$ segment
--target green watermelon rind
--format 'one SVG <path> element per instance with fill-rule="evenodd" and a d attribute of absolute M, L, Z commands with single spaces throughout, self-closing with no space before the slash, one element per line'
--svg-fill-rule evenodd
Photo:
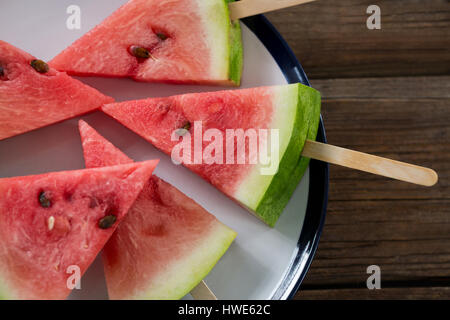
<path fill-rule="evenodd" d="M 292 195 L 302 178 L 309 164 L 309 158 L 302 157 L 301 155 L 306 139 L 315 140 L 317 135 L 320 116 L 321 97 L 319 92 L 309 87 L 297 83 L 298 96 L 295 120 L 289 143 L 285 152 L 279 164 L 279 169 L 273 178 L 269 186 L 260 201 L 257 207 L 254 211 L 262 220 L 273 228 L 290 199 Z"/>
<path fill-rule="evenodd" d="M 205 263 L 202 261 L 194 276 L 190 284 L 191 285 L 186 288 L 187 290 L 177 298 L 180 299 L 194 289 L 212 270 L 216 266 L 219 261 L 225 254 L 228 250 L 232 243 L 235 239 L 237 235 L 235 231 L 223 224 L 219 224 L 216 228 L 221 230 L 215 230 L 213 237 L 216 242 L 216 239 L 219 235 L 222 236 L 221 246 L 214 248 L 214 257 L 209 257 L 209 263 Z"/>
<path fill-rule="evenodd" d="M 224 0 L 225 5 L 228 18 L 230 24 L 228 32 L 229 32 L 229 78 L 236 86 L 240 85 L 242 73 L 243 65 L 243 51 L 241 29 L 239 21 L 231 21 L 229 12 L 228 3 L 236 1 L 234 0 Z"/>
<path fill-rule="evenodd" d="M 162 278 L 164 283 L 159 285 L 160 290 L 153 290 L 149 288 L 140 294 L 129 298 L 139 300 L 178 300 L 184 297 L 198 285 L 211 271 L 226 252 L 238 234 L 224 224 L 218 224 L 211 232 L 209 236 L 212 241 L 203 241 L 203 246 L 197 248 L 189 255 L 188 259 L 183 258 L 178 264 L 174 265 L 171 269 L 166 271 L 166 274 Z M 168 291 L 167 288 L 173 288 Z M 221 240 L 217 240 L 220 236 Z M 188 278 L 186 274 L 190 275 Z"/>
<path fill-rule="evenodd" d="M 1 283 L 1 278 L 0 280 L 0 300 L 9 300 L 14 299 L 14 297 L 11 293 L 11 290 L 8 290 L 6 287 L 6 285 Z"/>

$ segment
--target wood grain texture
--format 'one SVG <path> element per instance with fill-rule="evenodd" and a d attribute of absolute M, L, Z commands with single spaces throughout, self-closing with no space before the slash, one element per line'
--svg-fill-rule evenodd
<path fill-rule="evenodd" d="M 325 227 L 316 257 L 297 296 L 300 299 L 348 298 L 373 299 L 394 299 L 417 298 L 450 299 L 450 2 L 446 0 L 381 0 L 376 2 L 365 0 L 321 1 L 266 14 L 287 41 L 302 64 L 312 84 L 323 96 L 323 115 L 329 143 L 343 147 L 436 169 L 439 176 L 439 183 L 430 189 L 334 166 L 330 167 L 330 197 Z M 381 267 L 382 290 L 372 291 L 366 289 L 367 267 L 373 263 Z M 381 9 L 381 30 L 368 30 L 366 26 L 367 6 L 377 4 Z"/>
<path fill-rule="evenodd" d="M 320 0 L 315 2 L 266 14 L 287 41 L 302 64 L 309 78 L 329 78 L 428 75 L 450 75 L 450 6 L 448 0 L 380 0 L 375 2 L 370 0 Z M 381 10 L 381 30 L 368 30 L 366 24 L 368 16 L 366 12 L 368 5 L 377 4 Z"/>
<path fill-rule="evenodd" d="M 379 290 L 357 289 L 324 290 L 304 291 L 298 293 L 295 299 L 315 300 L 320 299 L 331 299 L 335 300 L 346 299 L 374 300 L 391 299 L 421 299 L 425 300 L 434 299 L 447 299 L 450 295 L 450 287 L 433 287 L 429 288 L 417 287 L 413 287 L 409 288 L 382 288 Z"/>
<path fill-rule="evenodd" d="M 312 80 L 312 86 L 321 90 L 323 97 L 322 111 L 329 143 L 381 156 L 425 166 L 435 169 L 441 178 L 436 186 L 429 188 L 421 187 L 335 166 L 330 166 L 330 197 L 326 222 L 317 254 L 302 286 L 297 298 L 337 298 L 341 293 L 343 298 L 399 298 L 424 297 L 428 294 L 437 298 L 444 297 L 450 299 L 449 289 L 450 279 L 450 101 L 449 94 L 450 76 L 424 78 L 418 77 L 367 79 Z M 381 267 L 382 287 L 395 288 L 374 293 L 349 289 L 365 288 L 367 276 L 366 269 L 372 263 Z M 441 290 L 433 287 L 447 287 Z"/>
<path fill-rule="evenodd" d="M 255 15 L 278 10 L 290 7 L 312 2 L 317 0 L 279 0 L 275 1 L 271 0 L 242 0 L 238 1 L 229 3 L 230 16 L 232 20 L 235 20 Z"/>
<path fill-rule="evenodd" d="M 392 98 L 401 99 L 445 99 L 450 98 L 450 76 L 417 76 L 415 77 L 375 78 L 363 78 L 333 79 L 311 80 L 312 86 L 321 92 L 327 100 L 338 99 L 388 99 Z"/>

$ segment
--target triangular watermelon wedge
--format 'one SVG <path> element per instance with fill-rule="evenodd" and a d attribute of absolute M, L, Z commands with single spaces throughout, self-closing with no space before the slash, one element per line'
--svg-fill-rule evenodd
<path fill-rule="evenodd" d="M 220 222 L 199 205 L 170 184 L 153 175 L 148 182 L 125 218 L 104 248 L 103 257 L 108 291 L 111 299 L 180 299 L 192 290 L 209 272 L 225 252 L 237 234 Z M 83 121 L 79 121 L 79 125 L 86 165 L 92 167 L 133 162 L 129 158 Z"/>
<path fill-rule="evenodd" d="M 0 41 L 0 140 L 20 134 L 76 116 L 99 108 L 102 104 L 114 101 L 115 100 L 82 83 L 72 78 L 63 72 L 59 72 L 27 53 L 3 41 Z"/>
<path fill-rule="evenodd" d="M 318 91 L 300 84 L 278 86 L 200 93 L 194 93 L 162 98 L 154 98 L 103 105 L 102 110 L 167 154 L 179 155 L 186 138 L 190 156 L 190 162 L 184 160 L 183 164 L 256 215 L 270 226 L 274 226 L 302 177 L 310 160 L 301 156 L 306 139 L 315 140 L 319 124 L 321 99 Z M 245 134 L 258 140 L 254 144 L 259 151 L 252 153 L 255 157 L 250 161 L 250 138 L 243 140 Z M 244 159 L 237 153 L 240 135 L 241 145 L 245 145 Z M 272 154 L 272 138 L 277 139 L 278 147 Z M 270 165 L 261 160 L 261 155 L 267 155 L 270 160 Z M 261 141 L 267 143 L 266 151 L 259 147 Z M 223 147 L 216 149 L 217 143 Z M 186 129 L 191 135 L 185 134 Z"/>
<path fill-rule="evenodd" d="M 82 275 L 103 247 L 133 203 L 155 168 L 157 160 L 109 167 L 52 173 L 31 176 L 0 179 L 0 255 L 0 299 L 65 299 L 70 292 L 69 286 L 77 272 Z"/>
<path fill-rule="evenodd" d="M 235 0 L 131 0 L 113 13 L 100 24 L 75 42 L 54 58 L 50 63 L 52 67 L 70 74 L 84 76 L 128 77 L 139 81 L 156 82 L 233 84 L 239 85 L 241 76 L 242 62 L 242 48 L 239 22 L 230 22 L 228 3 Z"/>

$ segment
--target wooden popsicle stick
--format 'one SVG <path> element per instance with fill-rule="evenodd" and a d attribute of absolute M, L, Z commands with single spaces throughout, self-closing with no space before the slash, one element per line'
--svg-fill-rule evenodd
<path fill-rule="evenodd" d="M 193 289 L 192 289 L 190 293 L 195 300 L 218 300 L 217 298 L 211 290 L 206 284 L 203 280 Z"/>
<path fill-rule="evenodd" d="M 321 143 L 315 141 L 307 140 L 304 147 L 302 154 L 306 157 L 319 160 L 330 163 L 379 175 L 403 181 L 425 186 L 431 186 L 437 183 L 438 179 L 437 173 L 431 169 L 410 164 L 385 158 L 330 145 Z"/>
<path fill-rule="evenodd" d="M 241 19 L 246 17 L 264 13 L 266 12 L 273 11 L 289 7 L 307 3 L 315 1 L 316 0 L 242 0 L 229 3 L 229 7 L 231 20 Z"/>

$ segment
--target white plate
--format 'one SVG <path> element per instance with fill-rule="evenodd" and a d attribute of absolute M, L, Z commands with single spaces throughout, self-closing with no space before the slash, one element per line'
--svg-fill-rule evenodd
<path fill-rule="evenodd" d="M 278 298 L 287 298 L 296 287 L 301 271 L 304 275 L 314 252 L 317 238 L 312 251 L 300 261 L 298 244 L 308 203 L 309 169 L 274 229 L 270 228 L 248 213 L 200 178 L 181 166 L 174 166 L 168 157 L 157 150 L 145 141 L 100 111 L 81 117 L 128 155 L 137 161 L 156 158 L 162 159 L 155 173 L 190 196 L 220 220 L 238 232 L 238 237 L 227 252 L 207 277 L 206 282 L 219 299 L 271 299 L 282 286 L 284 291 L 278 294 Z M 122 0 L 42 0 L 38 1 L 17 0 L 0 2 L 0 38 L 44 60 L 49 60 L 74 41 L 101 21 L 126 1 Z M 83 158 L 76 118 L 0 142 L 0 177 L 20 176 L 55 171 L 84 168 Z M 244 69 L 241 88 L 288 83 L 285 76 L 270 53 L 250 29 L 241 22 L 244 42 Z M 82 81 L 113 97 L 119 101 L 191 92 L 208 91 L 223 89 L 219 87 L 154 84 L 139 83 L 125 79 L 78 78 Z M 70 299 L 106 299 L 107 295 L 101 262 L 98 258 L 81 280 L 81 289 L 72 291 Z M 74 4 L 81 8 L 81 30 L 70 30 L 66 28 L 67 7 Z M 290 274 L 294 263 L 298 264 L 294 275 Z"/>

